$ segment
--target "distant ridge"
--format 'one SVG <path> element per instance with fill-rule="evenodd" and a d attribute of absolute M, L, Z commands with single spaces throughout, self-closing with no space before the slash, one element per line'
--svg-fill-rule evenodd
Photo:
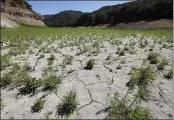
<path fill-rule="evenodd" d="M 121 23 L 127 24 L 129 23 L 133 23 L 143 21 L 149 22 L 150 21 L 154 21 L 162 19 L 166 19 L 171 20 L 173 19 L 173 0 L 135 0 L 137 1 L 132 1 L 127 3 L 109 6 L 104 6 L 97 10 L 90 13 L 83 13 L 79 11 L 71 11 L 73 10 L 67 11 L 63 11 L 54 15 L 44 15 L 44 22 L 47 26 L 52 27 L 62 27 L 66 26 L 73 27 L 79 27 L 84 26 L 82 27 L 95 26 L 104 24 L 108 24 L 109 27 L 111 27 Z"/>

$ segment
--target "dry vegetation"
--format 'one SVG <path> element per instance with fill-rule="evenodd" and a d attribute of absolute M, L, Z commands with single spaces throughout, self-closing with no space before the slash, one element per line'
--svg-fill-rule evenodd
<path fill-rule="evenodd" d="M 172 30 L 147 30 L 143 31 L 127 30 L 98 29 L 82 28 L 70 28 L 22 27 L 17 29 L 2 29 L 2 40 L 8 43 L 1 48 L 1 101 L 1 115 L 2 119 L 7 119 L 11 116 L 16 119 L 46 119 L 67 118 L 71 119 L 94 118 L 102 119 L 107 118 L 116 119 L 146 119 L 150 118 L 165 119 L 172 119 L 172 80 L 173 76 L 172 65 Z"/>

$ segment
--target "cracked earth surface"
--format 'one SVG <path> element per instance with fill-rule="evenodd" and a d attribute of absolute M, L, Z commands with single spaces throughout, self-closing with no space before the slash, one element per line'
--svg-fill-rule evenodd
<path fill-rule="evenodd" d="M 2 97 L 6 105 L 1 112 L 1 118 L 6 120 L 9 116 L 13 116 L 17 119 L 27 119 L 25 118 L 34 119 L 43 118 L 47 112 L 51 112 L 50 118 L 55 118 L 56 114 L 56 107 L 61 101 L 62 97 L 68 92 L 72 90 L 76 92 L 77 96 L 78 105 L 77 109 L 70 117 L 70 119 L 104 119 L 108 114 L 103 112 L 96 114 L 101 110 L 109 107 L 109 103 L 108 94 L 113 95 L 116 90 L 122 98 L 125 95 L 127 91 L 126 83 L 129 81 L 130 77 L 129 73 L 132 67 L 140 67 L 144 58 L 146 58 L 149 52 L 150 44 L 153 44 L 153 38 L 149 37 L 145 38 L 149 41 L 149 45 L 142 49 L 138 47 L 140 37 L 134 38 L 132 36 L 124 38 L 120 38 L 124 43 L 118 47 L 123 48 L 125 43 L 129 43 L 130 40 L 134 39 L 137 44 L 135 45 L 136 53 L 134 54 L 125 53 L 125 56 L 120 56 L 116 54 L 118 46 L 117 45 L 113 45 L 109 42 L 105 42 L 106 36 L 100 44 L 103 44 L 104 46 L 100 48 L 100 52 L 97 56 L 93 55 L 88 56 L 89 52 L 83 54 L 77 55 L 78 49 L 75 45 L 72 51 L 71 46 L 60 48 L 56 46 L 59 41 L 55 41 L 47 46 L 51 51 L 51 53 L 40 53 L 36 56 L 36 54 L 39 50 L 36 48 L 31 47 L 35 54 L 19 55 L 11 59 L 13 62 L 17 62 L 21 64 L 26 61 L 20 58 L 26 58 L 27 63 L 32 67 L 32 71 L 29 73 L 33 77 L 40 78 L 44 70 L 47 65 L 47 58 L 49 58 L 51 54 L 55 54 L 55 58 L 53 66 L 59 71 L 56 71 L 57 75 L 62 75 L 62 63 L 64 58 L 68 55 L 73 56 L 72 64 L 66 66 L 65 70 L 62 77 L 62 83 L 60 84 L 56 93 L 38 92 L 35 96 L 28 95 L 15 97 L 18 92 L 18 88 L 14 88 L 12 91 L 7 88 L 1 90 Z M 172 80 L 168 80 L 163 77 L 163 72 L 158 72 L 158 77 L 150 84 L 151 96 L 148 102 L 141 103 L 152 111 L 152 115 L 154 119 L 172 119 Z M 169 61 L 169 65 L 165 69 L 164 71 L 171 69 L 172 63 L 172 48 L 164 48 L 160 49 L 161 45 L 156 44 L 155 51 L 166 57 Z M 31 113 L 30 109 L 33 104 L 39 97 L 43 97 L 46 101 L 43 110 L 39 113 Z M 85 70 L 84 68 L 88 60 L 93 59 L 95 60 L 95 64 L 92 70 Z M 38 59 L 41 54 L 45 54 L 44 58 Z M 121 69 L 116 69 L 117 65 L 121 65 Z M 71 73 L 67 73 L 71 69 L 74 71 Z M 7 50 L 5 50 L 1 52 L 5 54 Z M 123 59 L 125 63 L 120 63 Z M 110 59 L 106 59 L 110 55 Z"/>

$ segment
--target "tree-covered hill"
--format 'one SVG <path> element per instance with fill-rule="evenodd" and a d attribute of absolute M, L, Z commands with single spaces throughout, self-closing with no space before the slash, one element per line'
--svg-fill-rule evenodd
<path fill-rule="evenodd" d="M 44 16 L 44 21 L 47 26 L 57 27 L 68 26 L 88 26 L 92 25 L 93 26 L 101 24 L 105 24 L 114 25 L 119 23 L 138 22 L 136 21 L 149 20 L 168 19 L 173 19 L 173 0 L 139 0 L 130 2 L 127 3 L 110 6 L 105 6 L 97 10 L 90 13 L 83 13 L 79 11 L 75 11 L 69 10 L 71 11 L 63 11 L 57 14 L 49 16 L 48 15 Z"/>
<path fill-rule="evenodd" d="M 63 11 L 57 14 L 53 15 L 44 15 L 44 23 L 48 26 L 60 27 L 67 26 L 71 26 L 75 25 L 77 21 L 76 21 L 83 13 L 81 11 L 77 11 L 70 10 L 66 11 Z"/>

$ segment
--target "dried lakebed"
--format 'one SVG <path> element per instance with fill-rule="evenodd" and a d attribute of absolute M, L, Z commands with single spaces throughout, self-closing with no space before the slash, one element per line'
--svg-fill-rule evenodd
<path fill-rule="evenodd" d="M 9 61 L 13 61 L 10 64 L 16 63 L 20 66 L 27 62 L 29 75 L 36 81 L 43 77 L 43 73 L 47 70 L 55 73 L 61 80 L 61 82 L 56 89 L 56 91 L 42 91 L 43 86 L 39 86 L 35 92 L 23 95 L 19 91 L 22 86 L 10 85 L 1 88 L 2 100 L 4 106 L 1 110 L 1 118 L 6 119 L 11 116 L 17 119 L 34 119 L 45 118 L 45 116 L 49 116 L 49 118 L 57 118 L 57 107 L 62 101 L 62 97 L 71 91 L 75 91 L 76 93 L 78 103 L 77 108 L 69 117 L 69 119 L 104 119 L 108 114 L 105 112 L 99 112 L 108 107 L 109 107 L 110 103 L 108 95 L 113 95 L 116 90 L 118 92 L 120 97 L 124 97 L 128 89 L 125 84 L 130 81 L 130 71 L 133 67 L 140 68 L 144 59 L 147 59 L 150 52 L 160 53 L 158 55 L 159 62 L 152 65 L 157 76 L 153 82 L 148 85 L 151 92 L 150 97 L 148 97 L 148 101 L 141 102 L 144 107 L 148 107 L 151 111 L 151 115 L 153 119 L 172 119 L 172 81 L 163 76 L 172 68 L 172 43 L 166 42 L 166 38 L 148 37 L 143 36 L 140 34 L 123 37 L 113 36 L 105 35 L 107 36 L 97 35 L 88 35 L 70 40 L 69 39 L 74 37 L 66 35 L 62 38 L 48 42 L 42 42 L 39 46 L 33 41 L 29 47 L 25 54 L 16 55 L 11 57 Z M 31 107 L 39 97 L 45 100 L 43 109 L 39 112 L 31 113 Z M 164 70 L 158 70 L 157 67 L 163 57 L 168 60 L 168 65 L 165 66 Z M 94 60 L 94 65 L 92 69 L 84 69 L 89 60 Z M 10 48 L 1 50 L 1 55 L 4 56 L 10 53 Z M 1 70 L 2 76 L 12 68 L 7 66 L 6 69 Z"/>

